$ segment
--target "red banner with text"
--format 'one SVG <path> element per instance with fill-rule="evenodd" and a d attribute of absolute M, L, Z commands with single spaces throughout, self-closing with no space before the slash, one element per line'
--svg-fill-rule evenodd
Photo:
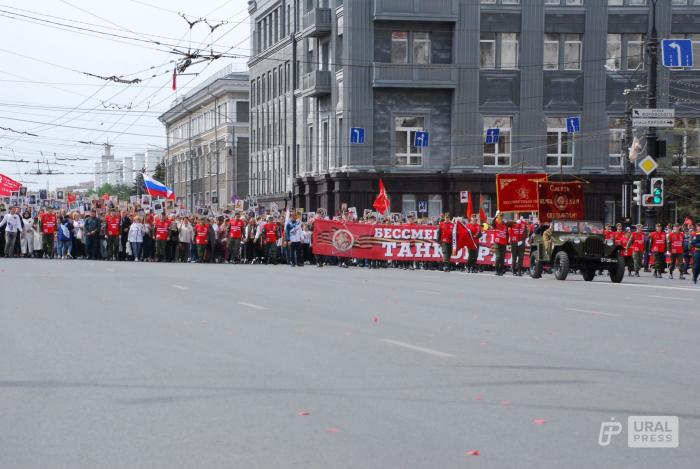
<path fill-rule="evenodd" d="M 430 225 L 416 225 L 404 224 L 394 225 L 351 223 L 327 220 L 316 220 L 314 224 L 312 244 L 314 254 L 319 255 L 378 260 L 442 262 L 443 256 L 441 246 L 436 240 L 438 227 Z M 492 230 L 487 230 L 479 240 L 477 264 L 491 265 L 495 262 L 491 247 L 493 240 Z M 468 259 L 468 249 L 460 249 L 450 260 L 455 263 L 466 263 Z M 529 266 L 529 246 L 524 259 L 524 265 Z M 506 263 L 510 265 L 510 251 L 506 256 Z"/>
<path fill-rule="evenodd" d="M 540 222 L 545 223 L 554 220 L 581 220 L 585 219 L 585 201 L 583 191 L 584 184 L 580 182 L 540 182 L 538 184 L 539 218 Z"/>
<path fill-rule="evenodd" d="M 537 190 L 537 183 L 541 181 L 547 181 L 547 174 L 497 174 L 496 178 L 497 198 L 497 207 L 499 211 L 504 213 L 513 212 L 536 212 L 538 207 Z"/>
<path fill-rule="evenodd" d="M 22 186 L 20 183 L 0 173 L 0 196 L 6 197 L 10 197 L 12 194 L 12 192 L 18 192 Z"/>

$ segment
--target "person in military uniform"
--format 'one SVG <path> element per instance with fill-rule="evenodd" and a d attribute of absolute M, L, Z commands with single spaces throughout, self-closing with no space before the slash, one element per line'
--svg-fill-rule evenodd
<path fill-rule="evenodd" d="M 438 236 L 441 245 L 443 257 L 443 271 L 448 272 L 451 270 L 450 260 L 452 255 L 453 249 L 452 241 L 454 225 L 449 214 L 450 213 L 445 213 L 443 221 L 439 223 Z"/>
<path fill-rule="evenodd" d="M 481 236 L 481 226 L 479 223 L 479 219 L 477 214 L 473 214 L 471 217 L 470 222 L 467 226 L 467 230 L 470 232 L 473 243 L 468 246 L 468 272 L 475 273 L 478 271 L 478 267 L 477 263 L 478 257 L 479 240 Z"/>
<path fill-rule="evenodd" d="M 654 278 L 662 278 L 662 273 L 665 268 L 665 253 L 667 249 L 667 234 L 664 232 L 661 224 L 656 224 L 656 231 L 650 234 L 651 250 L 654 256 Z"/>
<path fill-rule="evenodd" d="M 672 232 L 668 234 L 668 250 L 670 251 L 669 278 L 673 280 L 673 275 L 674 267 L 677 267 L 679 272 L 679 279 L 684 280 L 683 265 L 683 249 L 684 235 L 680 230 L 680 224 L 676 223 L 673 227 Z"/>
<path fill-rule="evenodd" d="M 628 249 L 632 249 L 633 265 L 633 269 L 635 273 L 635 277 L 640 277 L 639 272 L 642 267 L 645 247 L 645 236 L 642 224 L 637 224 L 635 233 L 634 231 L 628 242 Z"/>
<path fill-rule="evenodd" d="M 525 250 L 525 242 L 528 236 L 528 230 L 527 225 L 522 218 L 520 218 L 508 228 L 508 232 L 511 249 L 511 262 L 512 274 L 515 276 L 522 276 L 523 265 L 523 261 Z"/>
<path fill-rule="evenodd" d="M 690 248 L 693 253 L 693 283 L 697 284 L 698 278 L 700 275 L 700 222 L 696 227 L 694 234 L 690 242 Z"/>

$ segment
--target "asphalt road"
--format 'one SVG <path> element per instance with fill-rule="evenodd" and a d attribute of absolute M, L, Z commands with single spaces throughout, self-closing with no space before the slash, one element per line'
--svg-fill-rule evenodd
<path fill-rule="evenodd" d="M 700 288 L 687 281 L 648 278 L 615 285 L 603 278 L 589 284 L 576 275 L 565 281 L 435 272 L 270 266 L 184 265 L 2 259 L 0 267 L 0 468 L 350 468 L 696 468 L 700 466 Z M 605 448 L 597 444 L 601 423 L 612 418 L 626 426 L 629 415 L 670 415 L 680 417 L 680 446 L 676 449 L 628 449 L 626 429 Z"/>

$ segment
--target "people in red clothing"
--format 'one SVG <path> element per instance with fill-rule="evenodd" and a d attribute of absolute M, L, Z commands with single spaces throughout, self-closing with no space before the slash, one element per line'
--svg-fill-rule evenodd
<path fill-rule="evenodd" d="M 684 280 L 683 257 L 683 244 L 685 236 L 680 230 L 680 224 L 676 223 L 673 227 L 672 232 L 668 234 L 668 239 L 670 255 L 669 271 L 671 280 L 673 276 L 674 267 L 677 267 L 679 271 L 679 279 Z"/>
<path fill-rule="evenodd" d="M 114 209 L 104 218 L 107 226 L 107 233 L 106 237 L 107 241 L 107 254 L 109 259 L 116 260 L 118 254 L 120 241 L 120 230 L 121 218 Z"/>
<path fill-rule="evenodd" d="M 614 230 L 612 230 L 612 226 L 610 224 L 606 224 L 604 228 L 603 235 L 604 233 L 604 238 L 606 241 L 610 239 L 614 239 L 616 235 Z"/>
<path fill-rule="evenodd" d="M 632 277 L 634 268 L 632 255 L 633 251 L 630 246 L 631 244 L 631 236 L 632 234 L 630 228 L 626 228 L 622 233 L 616 233 L 616 243 L 619 238 L 619 245 L 622 247 L 621 254 L 623 257 L 625 265 L 628 271 L 628 275 Z"/>
<path fill-rule="evenodd" d="M 512 274 L 515 276 L 522 276 L 523 264 L 525 249 L 525 242 L 529 234 L 528 232 L 527 225 L 523 219 L 521 217 L 508 228 L 508 235 L 511 248 L 511 262 Z"/>
<path fill-rule="evenodd" d="M 44 256 L 53 259 L 54 239 L 57 227 L 57 218 L 52 209 L 51 208 L 47 208 L 46 212 L 41 214 L 40 217 L 42 236 L 42 245 Z"/>
<path fill-rule="evenodd" d="M 451 265 L 450 260 L 453 253 L 453 248 L 452 243 L 453 237 L 454 223 L 453 223 L 449 213 L 445 213 L 443 219 L 439 224 L 438 230 L 438 234 L 443 256 L 443 271 L 448 272 L 451 270 Z"/>
<path fill-rule="evenodd" d="M 634 271 L 636 277 L 639 277 L 639 271 L 642 267 L 645 247 L 645 236 L 642 224 L 637 224 L 635 233 L 633 232 L 630 239 L 628 248 L 632 250 Z"/>
<path fill-rule="evenodd" d="M 197 249 L 198 258 L 197 262 L 199 263 L 206 262 L 206 251 L 208 243 L 209 226 L 205 217 L 201 217 L 199 221 L 195 226 L 195 242 Z"/>
<path fill-rule="evenodd" d="M 244 233 L 245 223 L 241 218 L 240 213 L 236 213 L 235 218 L 231 220 L 229 225 L 228 242 L 227 250 L 228 254 L 228 263 L 238 262 L 240 259 L 241 241 Z"/>
<path fill-rule="evenodd" d="M 505 273 L 505 258 L 508 241 L 508 231 L 506 223 L 502 219 L 500 212 L 498 210 L 492 224 L 493 234 L 493 249 L 495 256 L 495 274 L 501 276 Z"/>
<path fill-rule="evenodd" d="M 279 224 L 274 222 L 272 216 L 268 216 L 262 230 L 263 244 L 265 252 L 265 264 L 277 264 L 277 242 L 279 238 L 280 229 Z"/>
<path fill-rule="evenodd" d="M 163 211 L 158 217 L 155 222 L 156 253 L 156 262 L 166 261 L 167 251 L 167 244 L 169 237 L 169 233 L 170 221 L 166 219 L 166 215 Z"/>
<path fill-rule="evenodd" d="M 662 274 L 665 264 L 665 255 L 667 248 L 667 236 L 661 224 L 656 224 L 656 230 L 650 234 L 651 250 L 654 256 L 655 261 L 654 270 L 654 278 L 662 278 Z"/>
<path fill-rule="evenodd" d="M 477 214 L 472 214 L 470 221 L 467 225 L 467 229 L 471 235 L 470 241 L 467 247 L 468 249 L 468 272 L 475 273 L 479 270 L 477 264 L 478 256 L 479 240 L 481 236 L 481 225 Z"/>

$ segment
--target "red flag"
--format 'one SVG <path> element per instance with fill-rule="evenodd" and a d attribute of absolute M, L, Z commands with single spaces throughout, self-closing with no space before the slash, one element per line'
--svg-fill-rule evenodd
<path fill-rule="evenodd" d="M 390 208 L 390 200 L 386 192 L 382 179 L 380 177 L 379 186 L 380 190 L 378 195 L 373 204 L 374 209 L 379 213 L 383 215 L 389 212 Z"/>
<path fill-rule="evenodd" d="M 454 223 L 453 240 L 453 249 L 457 251 L 465 247 L 470 250 L 477 249 L 477 243 L 471 233 L 466 226 L 461 222 L 457 221 Z"/>
<path fill-rule="evenodd" d="M 10 197 L 12 192 L 18 192 L 22 186 L 22 184 L 0 173 L 0 196 Z"/>
<path fill-rule="evenodd" d="M 174 67 L 172 78 L 172 90 L 176 92 L 177 86 L 176 80 L 177 76 L 177 72 L 176 74 L 177 69 L 175 68 Z"/>
<path fill-rule="evenodd" d="M 480 222 L 482 223 L 486 223 L 487 221 L 487 217 L 484 209 L 483 206 L 484 202 L 482 193 L 479 197 L 480 198 L 479 207 L 479 214 Z"/>
<path fill-rule="evenodd" d="M 468 193 L 468 199 L 466 213 L 467 218 L 470 219 L 473 214 L 473 209 L 472 194 L 470 190 Z"/>

